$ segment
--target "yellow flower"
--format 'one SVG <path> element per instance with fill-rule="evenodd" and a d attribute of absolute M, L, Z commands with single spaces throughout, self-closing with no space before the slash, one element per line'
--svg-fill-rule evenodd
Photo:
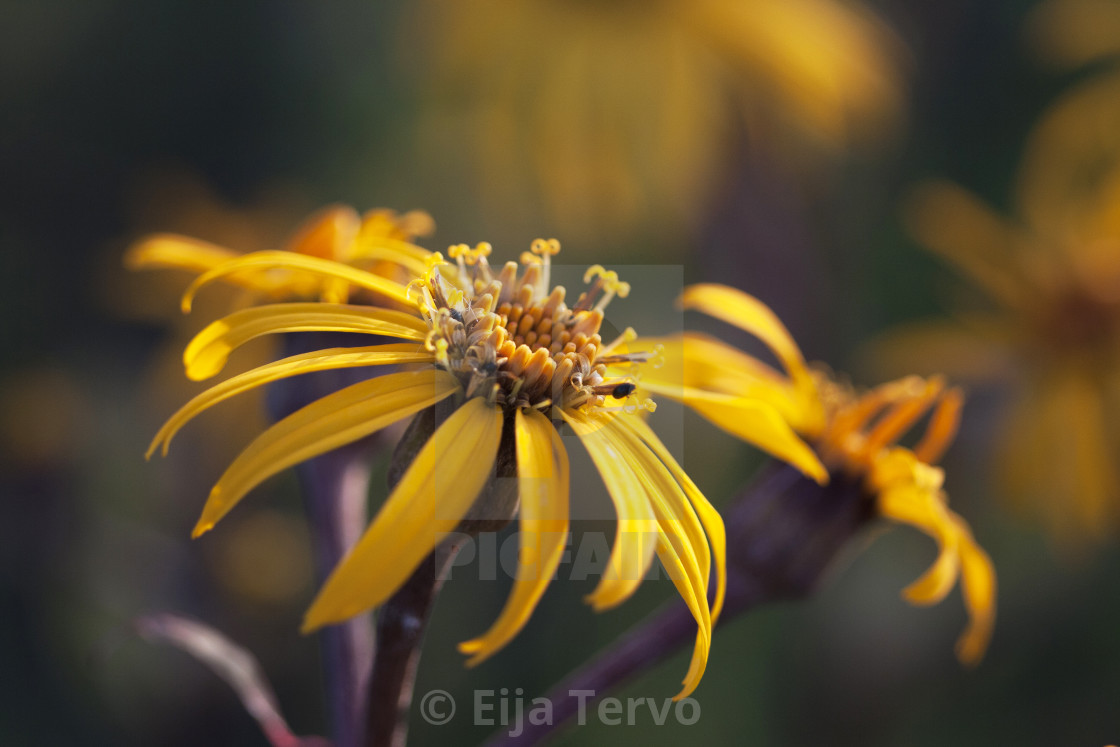
<path fill-rule="evenodd" d="M 827 470 L 826 476 L 860 481 L 879 515 L 918 528 L 937 541 L 940 554 L 930 569 L 903 592 L 911 603 L 926 605 L 942 601 L 960 576 L 970 623 L 958 641 L 957 654 L 963 663 L 974 664 L 983 656 L 994 624 L 995 575 L 990 559 L 976 543 L 966 523 L 948 508 L 941 469 L 934 466 L 955 435 L 962 398 L 956 389 L 946 389 L 941 379 L 904 378 L 861 393 L 821 371 L 810 371 L 794 341 L 776 316 L 763 303 L 733 288 L 715 284 L 691 286 L 682 295 L 682 306 L 709 314 L 753 334 L 766 344 L 784 368 L 783 372 L 710 336 L 690 332 L 664 341 L 668 361 L 679 361 L 679 370 L 671 366 L 642 375 L 642 388 L 681 401 L 720 427 L 746 440 L 753 440 L 742 415 L 722 408 L 723 399 L 743 395 L 769 402 L 805 441 L 800 446 Z M 933 413 L 924 436 L 912 450 L 896 443 L 932 408 Z M 801 459 L 807 474 L 814 474 L 805 454 L 778 455 L 794 463 Z"/>
<path fill-rule="evenodd" d="M 1115 464 L 1120 438 L 1113 424 L 1120 409 L 1120 291 L 1120 66 L 1120 3 L 1115 0 L 1052 0 L 1040 4 L 1029 19 L 1028 32 L 1046 60 L 1070 67 L 1112 59 L 1061 96 L 1045 112 L 1028 137 L 1015 186 L 1012 217 L 1004 217 L 967 190 L 945 181 L 923 184 L 908 202 L 906 216 L 908 231 L 927 248 L 952 263 L 990 298 L 991 311 L 958 315 L 956 322 L 930 322 L 902 327 L 874 348 L 881 368 L 940 371 L 1000 385 L 1009 393 L 998 462 L 1005 495 L 1020 510 L 1041 520 L 1064 550 L 1080 550 L 1087 539 L 1100 541 L 1120 529 L 1120 475 Z"/>
<path fill-rule="evenodd" d="M 540 193 L 547 214 L 567 229 L 597 233 L 668 221 L 669 225 L 694 223 L 725 177 L 728 157 L 747 138 L 772 146 L 796 132 L 788 154 L 804 158 L 807 143 L 835 149 L 870 131 L 879 135 L 896 120 L 901 103 L 893 37 L 861 4 L 831 0 L 601 0 L 594 2 L 563 0 L 428 0 L 418 5 L 415 38 L 430 44 L 415 66 L 430 67 L 429 103 L 421 141 L 424 151 L 452 155 L 473 158 L 498 210 L 508 216 L 510 202 Z"/>
<path fill-rule="evenodd" d="M 392 262 L 418 272 L 423 272 L 423 258 L 427 253 L 409 244 L 415 237 L 429 235 L 434 229 L 434 222 L 424 211 L 411 211 L 402 215 L 387 209 L 374 209 L 361 216 L 348 206 L 335 205 L 323 209 L 309 218 L 295 232 L 284 251 L 305 256 L 331 260 L 376 271 L 387 269 L 385 263 Z M 319 299 L 340 303 L 348 300 L 350 288 L 347 283 L 336 278 L 324 278 L 297 266 L 278 268 L 271 266 L 265 259 L 255 265 L 242 268 L 239 272 L 222 277 L 225 281 L 245 288 L 257 297 L 271 300 L 296 298 Z M 240 255 L 235 251 L 193 238 L 176 234 L 156 234 L 144 238 L 131 247 L 124 258 L 129 269 L 175 269 L 202 274 Z"/>
<path fill-rule="evenodd" d="M 258 483 L 290 466 L 360 438 L 441 402 L 454 408 L 414 458 L 361 539 L 330 576 L 305 616 L 305 630 L 338 622 L 386 601 L 448 532 L 454 531 L 490 480 L 503 442 L 515 460 L 520 504 L 521 551 L 518 576 L 503 612 L 488 632 L 459 646 L 474 665 L 493 654 L 514 636 L 526 622 L 560 561 L 568 531 L 568 457 L 555 425 L 567 424 L 587 449 L 614 502 L 619 524 L 606 573 L 587 600 L 597 611 L 613 607 L 634 593 L 656 554 L 699 625 L 694 652 L 680 698 L 694 690 L 706 666 L 713 622 L 718 616 L 725 592 L 725 535 L 721 518 L 639 414 L 654 407 L 651 401 L 638 402 L 632 392 L 651 355 L 629 352 L 633 329 L 606 343 L 599 334 L 607 304 L 631 290 L 616 274 L 595 265 L 584 277 L 591 287 L 569 308 L 563 287 L 550 287 L 551 256 L 560 250 L 557 241 L 536 240 L 521 262 L 491 268 L 489 244 L 451 246 L 450 262 L 411 246 L 387 246 L 379 257 L 396 262 L 412 279 L 406 284 L 310 254 L 260 252 L 224 261 L 198 277 L 183 297 L 187 309 L 200 287 L 216 280 L 288 272 L 320 282 L 340 282 L 377 299 L 378 306 L 315 302 L 276 303 L 239 310 L 204 329 L 186 349 L 184 359 L 189 378 L 204 379 L 220 373 L 230 353 L 252 337 L 295 331 L 336 331 L 396 337 L 401 343 L 321 350 L 282 359 L 226 380 L 191 400 L 164 425 L 149 450 L 164 449 L 178 430 L 198 413 L 236 394 L 282 378 L 317 370 L 409 363 L 412 369 L 381 375 L 327 395 L 271 426 L 241 453 L 214 486 L 193 534 L 207 532 Z M 773 452 L 792 451 L 797 435 L 760 420 L 761 439 Z M 717 575 L 709 605 L 710 573 Z M 422 255 L 423 273 L 412 274 Z"/>
<path fill-rule="evenodd" d="M 1092 132 L 1108 117 L 1094 117 L 1087 98 L 1062 101 L 1040 124 L 1031 139 L 1019 183 L 1018 220 L 1005 219 L 968 191 L 944 181 L 924 184 L 908 204 L 908 229 L 923 245 L 954 264 L 990 297 L 992 311 L 967 315 L 956 322 L 931 322 L 899 329 L 882 342 L 879 365 L 924 370 L 937 369 L 1009 387 L 1009 411 L 1000 441 L 999 472 L 1007 496 L 1022 510 L 1041 519 L 1066 549 L 1086 538 L 1101 540 L 1120 527 L 1120 476 L 1115 465 L 1120 439 L 1112 424 L 1120 410 L 1120 291 L 1120 135 L 1100 131 L 1097 139 L 1073 137 L 1073 124 Z M 1108 103 L 1116 125 L 1120 127 L 1120 97 Z M 1111 138 L 1112 161 L 1102 156 L 1102 147 Z"/>

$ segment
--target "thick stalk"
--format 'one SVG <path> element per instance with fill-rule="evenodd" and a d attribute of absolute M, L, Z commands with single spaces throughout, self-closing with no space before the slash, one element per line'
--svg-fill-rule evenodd
<path fill-rule="evenodd" d="M 378 610 L 376 630 L 376 653 L 369 685 L 365 743 L 369 747 L 404 747 L 407 738 L 408 720 L 426 625 L 450 564 L 466 541 L 481 531 L 496 531 L 508 524 L 517 509 L 516 464 L 512 427 L 505 423 L 494 474 L 454 533 L 443 541 L 402 586 Z M 454 403 L 443 403 L 417 414 L 398 445 L 389 472 L 390 489 L 397 483 Z"/>
<path fill-rule="evenodd" d="M 720 625 L 763 603 L 806 596 L 832 559 L 870 516 L 870 505 L 857 485 L 840 479 L 822 488 L 788 466 L 773 463 L 737 497 L 726 517 L 729 550 L 727 595 Z M 636 625 L 587 664 L 570 675 L 546 695 L 552 705 L 552 718 L 549 724 L 527 724 L 516 737 L 501 732 L 487 743 L 490 747 L 535 745 L 553 734 L 578 712 L 580 699 L 571 693 L 593 691 L 592 702 L 639 674 L 645 672 L 693 641 L 697 628 L 683 601 L 675 600 Z"/>

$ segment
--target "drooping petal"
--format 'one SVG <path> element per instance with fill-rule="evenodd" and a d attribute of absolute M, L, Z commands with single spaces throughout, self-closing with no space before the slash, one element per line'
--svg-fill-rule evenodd
<path fill-rule="evenodd" d="M 370 307 L 315 303 L 283 303 L 243 309 L 210 324 L 191 340 L 184 352 L 183 358 L 187 376 L 193 380 L 202 380 L 217 374 L 224 366 L 231 351 L 252 339 L 267 334 L 312 331 L 350 332 L 382 335 L 417 341 L 424 340 L 428 332 L 428 326 L 418 317 L 403 312 Z"/>
<path fill-rule="evenodd" d="M 683 680 L 684 688 L 674 699 L 680 699 L 690 694 L 698 684 L 706 667 L 711 639 L 712 620 L 707 598 L 710 563 L 710 550 L 702 528 L 685 495 L 668 470 L 633 431 L 628 430 L 614 417 L 606 427 L 616 430 L 618 444 L 627 466 L 643 485 L 658 522 L 657 556 L 698 624 L 698 633 L 688 672 Z"/>
<path fill-rule="evenodd" d="M 784 325 L 771 309 L 757 299 L 734 288 L 717 284 L 698 284 L 686 288 L 680 299 L 683 308 L 696 310 L 744 330 L 757 337 L 771 349 L 786 369 L 797 388 L 802 391 L 812 392 L 815 388 L 800 350 Z"/>
<path fill-rule="evenodd" d="M 956 652 L 960 661 L 969 667 L 977 664 L 984 654 L 990 641 L 994 627 L 996 610 L 996 575 L 991 559 L 975 541 L 965 522 L 956 516 L 961 538 L 960 547 L 962 566 L 961 578 L 964 601 L 969 614 L 969 624 L 957 641 Z"/>
<path fill-rule="evenodd" d="M 713 626 L 722 610 L 726 589 L 726 560 L 727 550 L 725 525 L 719 513 L 710 503 L 681 466 L 677 462 L 646 422 L 641 417 L 623 415 L 618 418 L 621 425 L 630 429 L 651 449 L 670 471 L 683 490 L 696 513 L 707 536 L 716 575 L 716 589 L 711 609 L 711 617 Z"/>
<path fill-rule="evenodd" d="M 917 420 L 931 407 L 944 387 L 944 380 L 938 376 L 925 381 L 921 390 L 912 396 L 901 397 L 892 403 L 866 435 L 863 448 L 867 453 L 876 454 L 882 449 L 892 444 L 914 425 Z"/>
<path fill-rule="evenodd" d="M 959 388 L 951 388 L 944 393 L 932 416 L 928 427 L 920 442 L 914 448 L 915 455 L 919 460 L 928 464 L 937 464 L 955 437 L 959 426 L 964 400 L 963 394 Z"/>
<path fill-rule="evenodd" d="M 698 628 L 693 651 L 688 670 L 682 680 L 683 688 L 672 700 L 678 701 L 692 694 L 698 685 L 705 671 L 710 652 L 711 638 L 711 621 L 706 599 L 696 597 L 697 587 L 689 579 L 695 572 L 683 553 L 679 539 L 675 539 L 663 526 L 659 530 L 657 549 L 658 557 L 670 578 L 686 603 L 698 624 Z"/>
<path fill-rule="evenodd" d="M 238 394 L 280 379 L 316 371 L 344 368 L 404 363 L 431 362 L 434 357 L 420 345 L 404 343 L 354 348 L 334 348 L 315 351 L 282 359 L 256 368 L 228 379 L 196 396 L 169 418 L 154 438 L 147 452 L 147 458 L 160 446 L 165 456 L 171 439 L 189 421 L 205 410 Z"/>
<path fill-rule="evenodd" d="M 599 585 L 586 599 L 596 611 L 602 611 L 621 603 L 634 593 L 651 565 L 657 544 L 658 527 L 644 487 L 636 476 L 626 468 L 624 459 L 610 429 L 605 426 L 604 417 L 560 410 L 561 414 L 573 429 L 588 452 L 608 489 L 615 506 L 618 519 L 615 542 L 605 571 Z"/>
<path fill-rule="evenodd" d="M 519 535 L 520 545 L 517 576 L 508 600 L 499 617 L 487 632 L 477 638 L 460 643 L 459 651 L 472 655 L 467 664 L 473 666 L 485 660 L 512 639 L 524 626 L 552 578 L 562 558 L 569 527 L 569 462 L 563 443 L 551 421 L 537 410 L 517 411 L 515 420 L 518 482 L 520 499 Z"/>
<path fill-rule="evenodd" d="M 386 298 L 409 307 L 414 305 L 407 295 L 405 286 L 389 279 L 334 261 L 284 251 L 261 251 L 243 255 L 225 262 L 196 278 L 184 293 L 182 301 L 183 312 L 189 312 L 194 295 L 205 285 L 217 279 L 247 270 L 287 269 L 316 275 L 326 278 L 336 278 L 381 295 Z"/>
<path fill-rule="evenodd" d="M 457 380 L 445 372 L 429 368 L 421 371 L 390 374 L 355 384 L 321 398 L 273 425 L 258 437 L 235 459 L 213 488 L 192 536 L 196 537 L 207 531 L 237 504 L 246 493 L 262 481 L 286 468 L 375 432 L 453 394 L 459 387 Z"/>
<path fill-rule="evenodd" d="M 643 387 L 654 393 L 681 401 L 717 426 L 773 456 L 787 462 L 821 484 L 828 483 L 828 473 L 811 447 L 807 445 L 773 407 L 763 401 L 687 388 L 646 384 L 643 380 Z"/>
<path fill-rule="evenodd" d="M 302 628 L 304 632 L 349 618 L 384 602 L 462 519 L 491 475 L 501 437 L 502 417 L 500 410 L 481 398 L 472 398 L 462 405 L 439 427 L 420 451 L 362 537 L 331 574 L 306 614 Z"/>
<path fill-rule="evenodd" d="M 951 590 L 957 579 L 960 566 L 959 534 L 949 512 L 936 494 L 913 485 L 904 485 L 881 492 L 878 497 L 878 507 L 880 514 L 893 520 L 911 525 L 935 539 L 939 547 L 938 559 L 922 576 L 903 591 L 904 597 L 913 604 L 930 605 L 940 602 Z"/>
<path fill-rule="evenodd" d="M 710 632 L 711 621 L 707 601 L 708 582 L 710 577 L 711 554 L 707 538 L 696 514 L 682 489 L 667 468 L 634 431 L 623 424 L 621 416 L 612 418 L 608 427 L 616 430 L 615 439 L 630 471 L 637 476 L 644 486 L 661 530 L 671 547 L 679 556 L 691 585 L 687 595 L 682 593 L 701 626 Z"/>

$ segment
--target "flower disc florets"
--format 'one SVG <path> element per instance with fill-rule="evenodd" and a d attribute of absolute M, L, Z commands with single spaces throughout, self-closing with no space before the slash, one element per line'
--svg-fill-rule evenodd
<path fill-rule="evenodd" d="M 600 334 L 605 309 L 614 296 L 626 297 L 630 286 L 599 265 L 589 268 L 584 279 L 592 285 L 571 308 L 565 305 L 565 287 L 550 287 L 550 260 L 560 249 L 559 241 L 538 239 L 522 257 L 523 273 L 517 262 L 507 262 L 496 274 L 487 261 L 492 246 L 482 242 L 473 249 L 461 244 L 450 247 L 447 254 L 457 263 L 451 266 L 439 253 L 433 256 L 428 272 L 410 285 L 410 292 L 431 327 L 425 346 L 436 355 L 437 365 L 459 377 L 467 397 L 484 397 L 506 409 L 533 408 L 547 412 L 555 405 L 566 410 L 607 407 L 607 398 L 628 399 L 636 387 L 632 374 L 615 375 L 612 368 L 647 361 L 648 353 L 626 353 L 625 345 L 637 337 L 631 328 L 606 345 Z"/>

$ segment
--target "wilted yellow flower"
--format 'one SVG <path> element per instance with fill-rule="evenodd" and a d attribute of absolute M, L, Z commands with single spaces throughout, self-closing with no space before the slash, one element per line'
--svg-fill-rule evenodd
<path fill-rule="evenodd" d="M 656 553 L 699 625 L 694 653 L 680 698 L 695 689 L 706 666 L 712 626 L 724 599 L 726 546 L 722 520 L 638 412 L 654 406 L 632 395 L 650 355 L 626 350 L 636 337 L 631 329 L 605 343 L 599 333 L 607 304 L 631 290 L 615 273 L 594 265 L 584 277 L 592 286 L 569 308 L 564 288 L 550 286 L 551 257 L 560 250 L 557 241 L 537 240 L 521 260 L 496 270 L 489 265 L 490 245 L 450 247 L 451 263 L 410 244 L 383 245 L 378 257 L 396 263 L 411 280 L 405 283 L 306 253 L 260 252 L 223 261 L 197 278 L 183 298 L 187 309 L 199 288 L 219 279 L 242 278 L 270 291 L 279 273 L 322 284 L 342 283 L 377 300 L 378 306 L 317 302 L 274 303 L 240 310 L 208 326 L 191 342 L 183 356 L 188 377 L 198 380 L 219 374 L 231 352 L 255 336 L 297 331 L 336 331 L 394 337 L 406 342 L 316 351 L 279 360 L 225 380 L 189 402 L 167 422 L 150 447 L 165 449 L 176 432 L 198 413 L 241 392 L 283 378 L 318 370 L 411 363 L 410 370 L 378 376 L 327 395 L 271 426 L 241 453 L 213 488 L 193 534 L 207 532 L 258 483 L 288 467 L 365 436 L 440 402 L 453 410 L 416 455 L 360 541 L 333 572 L 306 615 L 305 630 L 340 621 L 386 601 L 449 531 L 455 530 L 493 476 L 500 449 L 516 464 L 520 509 L 521 548 L 518 576 L 504 611 L 488 632 L 459 646 L 476 663 L 495 653 L 523 627 L 560 562 L 568 530 L 568 457 L 555 425 L 566 422 L 588 451 L 611 495 L 619 521 L 607 572 L 588 600 L 597 611 L 619 604 L 635 592 Z M 823 478 L 822 468 L 779 417 L 760 418 L 750 435 L 774 454 L 789 453 Z M 711 605 L 708 600 L 712 567 L 716 575 Z M 747 397 L 727 397 L 730 407 Z"/>
<path fill-rule="evenodd" d="M 784 367 L 783 372 L 710 336 L 691 332 L 664 341 L 667 361 L 678 363 L 643 375 L 640 385 L 651 392 L 682 401 L 723 429 L 751 442 L 748 414 L 727 410 L 722 404 L 728 398 L 745 396 L 770 403 L 804 440 L 800 448 L 822 462 L 829 476 L 859 481 L 880 516 L 915 527 L 931 536 L 939 545 L 939 557 L 924 575 L 904 590 L 905 599 L 924 606 L 942 601 L 960 576 L 970 623 L 958 641 L 956 654 L 967 665 L 979 661 L 988 645 L 994 621 L 995 574 L 990 559 L 977 544 L 964 520 L 948 508 L 941 469 L 934 466 L 955 435 L 962 399 L 957 389 L 946 389 L 942 380 L 908 377 L 859 393 L 822 370 L 811 370 L 783 324 L 762 302 L 739 291 L 722 285 L 698 285 L 687 288 L 681 299 L 684 308 L 698 310 L 749 332 L 765 343 Z M 924 436 L 912 450 L 896 443 L 932 408 L 933 413 Z"/>
<path fill-rule="evenodd" d="M 599 232 L 650 224 L 691 225 L 719 186 L 734 152 L 747 140 L 751 147 L 793 145 L 786 154 L 803 156 L 807 145 L 836 149 L 869 132 L 881 135 L 900 111 L 900 83 L 891 34 L 863 5 L 833 0 L 603 0 L 592 2 L 565 0 L 426 0 L 420 4 L 414 37 L 424 51 L 414 62 L 429 75 L 427 114 L 421 140 L 424 152 L 471 158 L 500 213 L 538 193 L 550 217 L 569 230 Z"/>

